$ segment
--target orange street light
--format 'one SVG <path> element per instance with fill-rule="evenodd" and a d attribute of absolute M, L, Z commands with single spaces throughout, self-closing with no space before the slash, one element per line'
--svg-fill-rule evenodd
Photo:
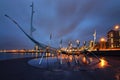
<path fill-rule="evenodd" d="M 113 28 L 116 30 L 120 29 L 119 28 L 119 25 L 117 25 Z"/>
<path fill-rule="evenodd" d="M 105 38 L 102 37 L 100 40 L 101 42 L 105 42 L 106 41 Z"/>
<path fill-rule="evenodd" d="M 103 36 L 101 39 L 100 37 L 100 49 L 106 49 L 106 40 Z"/>

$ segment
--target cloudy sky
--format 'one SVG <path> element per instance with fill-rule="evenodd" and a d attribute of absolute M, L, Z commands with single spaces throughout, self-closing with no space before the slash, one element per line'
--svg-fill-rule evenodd
<path fill-rule="evenodd" d="M 113 28 L 116 24 L 120 25 L 120 0 L 0 0 L 0 49 L 24 49 L 33 48 L 34 44 L 22 33 L 16 25 L 3 15 L 5 15 L 6 14 L 10 16 L 19 23 L 24 30 L 29 34 L 30 34 L 30 23 L 31 9 L 30 5 L 34 2 L 34 9 L 35 13 L 34 14 L 33 25 L 36 30 L 33 34 L 34 39 L 45 44 L 49 44 L 49 43 L 53 46 L 58 47 L 61 39 L 63 40 L 63 46 L 67 46 L 65 45 L 70 41 L 74 42 L 77 38 L 81 42 L 86 41 L 93 40 L 93 34 L 96 29 L 97 35 L 97 39 L 98 41 L 100 37 L 105 36 L 106 36 L 107 31 L 108 31 Z M 49 39 L 50 33 L 52 33 L 52 40 Z"/>

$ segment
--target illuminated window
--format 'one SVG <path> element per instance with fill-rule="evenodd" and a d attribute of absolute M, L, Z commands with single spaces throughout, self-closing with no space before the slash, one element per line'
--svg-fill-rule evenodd
<path fill-rule="evenodd" d="M 113 43 L 113 38 L 111 38 L 111 43 Z"/>
<path fill-rule="evenodd" d="M 113 44 L 112 43 L 111 48 L 114 48 Z"/>
<path fill-rule="evenodd" d="M 110 37 L 113 37 L 113 33 L 112 34 L 111 32 Z"/>

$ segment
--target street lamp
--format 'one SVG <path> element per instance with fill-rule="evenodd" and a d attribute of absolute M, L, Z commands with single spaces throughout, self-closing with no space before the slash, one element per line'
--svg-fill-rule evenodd
<path fill-rule="evenodd" d="M 80 43 L 80 41 L 78 40 L 76 40 L 77 48 L 79 47 Z"/>
<path fill-rule="evenodd" d="M 72 42 L 70 40 L 68 44 L 69 48 L 72 48 Z"/>
<path fill-rule="evenodd" d="M 105 38 L 102 37 L 100 40 L 101 42 L 105 42 L 106 41 Z"/>
<path fill-rule="evenodd" d="M 116 30 L 119 30 L 120 29 L 119 25 L 117 25 L 113 28 Z"/>
<path fill-rule="evenodd" d="M 105 49 L 106 47 L 106 40 L 103 36 L 100 40 L 100 47 L 101 49 Z"/>
<path fill-rule="evenodd" d="M 85 42 L 84 40 L 83 45 L 86 46 L 86 41 Z"/>

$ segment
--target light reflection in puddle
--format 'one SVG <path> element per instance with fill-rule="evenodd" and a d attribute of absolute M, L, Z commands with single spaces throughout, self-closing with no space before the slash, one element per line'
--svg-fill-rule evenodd
<path fill-rule="evenodd" d="M 98 64 L 98 68 L 105 68 L 109 66 L 110 66 L 107 61 L 107 60 L 104 59 L 106 58 L 100 58 L 101 62 L 99 63 Z"/>
<path fill-rule="evenodd" d="M 70 56 L 66 55 L 61 55 L 60 57 L 60 55 L 57 57 L 48 57 L 47 59 L 45 58 L 44 57 L 41 65 L 37 65 L 39 67 L 40 66 L 42 66 L 43 63 L 43 66 L 47 66 L 46 63 L 49 63 L 49 67 L 50 65 L 51 67 L 54 66 L 53 68 L 56 66 L 56 67 L 60 65 L 58 64 L 59 65 L 53 65 L 56 63 L 60 61 L 62 63 L 61 66 L 69 68 L 73 67 L 76 68 L 76 67 L 81 68 L 82 65 L 82 69 L 84 66 L 86 70 L 88 67 L 89 69 L 102 68 L 107 68 L 109 65 L 107 61 L 104 57 L 99 59 L 102 61 L 100 63 L 99 60 L 97 58 L 93 57 L 86 57 L 82 55 L 80 56 L 73 55 L 75 56 L 69 55 Z M 39 57 L 37 61 L 37 58 L 36 61 L 34 58 L 33 61 L 35 60 L 36 63 L 37 62 L 41 61 L 40 60 L 40 59 Z M 32 62 L 29 63 L 34 66 L 37 64 L 34 64 L 34 62 L 30 63 Z M 71 66 L 68 65 L 68 61 L 69 63 Z"/>

